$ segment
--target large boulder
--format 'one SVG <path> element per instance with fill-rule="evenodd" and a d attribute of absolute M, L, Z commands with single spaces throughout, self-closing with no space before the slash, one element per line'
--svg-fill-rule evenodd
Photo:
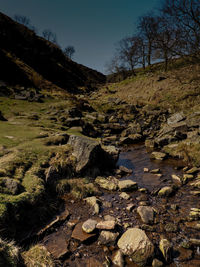
<path fill-rule="evenodd" d="M 86 171 L 90 171 L 92 176 L 96 176 L 101 172 L 98 170 L 104 170 L 108 168 L 114 167 L 118 157 L 117 158 L 113 148 L 108 151 L 108 150 L 102 148 L 100 144 L 96 141 L 92 139 L 85 137 L 72 135 L 69 137 L 68 144 L 73 147 L 73 156 L 75 156 L 77 160 L 76 168 L 76 172 L 79 173 L 85 173 Z"/>
<path fill-rule="evenodd" d="M 154 246 L 147 236 L 143 230 L 136 228 L 130 228 L 122 235 L 118 242 L 118 246 L 124 255 L 129 256 L 130 256 L 132 260 L 136 263 L 141 266 L 144 266 L 148 260 L 148 259 L 152 257 L 154 253 Z"/>

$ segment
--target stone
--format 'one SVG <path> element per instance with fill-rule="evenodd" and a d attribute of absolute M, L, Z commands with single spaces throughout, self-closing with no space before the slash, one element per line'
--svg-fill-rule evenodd
<path fill-rule="evenodd" d="M 132 174 L 133 170 L 131 169 L 126 168 L 128 167 L 123 166 L 119 166 L 120 171 L 124 174 Z"/>
<path fill-rule="evenodd" d="M 194 179 L 194 178 L 193 174 L 184 174 L 183 177 L 183 184 L 185 184 Z"/>
<path fill-rule="evenodd" d="M 139 206 L 137 209 L 137 211 L 141 218 L 142 222 L 146 224 L 150 224 L 153 223 L 154 219 L 154 211 L 152 207 L 146 206 Z"/>
<path fill-rule="evenodd" d="M 166 153 L 160 152 L 152 152 L 150 156 L 152 159 L 159 160 L 164 160 L 166 157 L 167 156 Z"/>
<path fill-rule="evenodd" d="M 115 220 L 110 220 L 112 221 L 108 220 L 105 220 L 107 221 L 101 221 L 97 223 L 96 228 L 98 229 L 109 230 L 113 230 L 115 228 L 116 224 Z"/>
<path fill-rule="evenodd" d="M 178 112 L 180 113 L 176 113 L 172 115 L 172 116 L 167 119 L 168 126 L 169 125 L 173 125 L 171 124 L 177 123 L 185 119 L 185 117 L 183 113 L 184 112 Z"/>
<path fill-rule="evenodd" d="M 89 234 L 83 231 L 82 228 L 83 223 L 81 222 L 82 223 L 78 223 L 75 227 L 72 233 L 72 236 L 71 237 L 82 242 L 84 242 L 95 236 L 96 234 L 91 233 Z"/>
<path fill-rule="evenodd" d="M 148 149 L 149 148 L 153 149 L 155 146 L 155 141 L 150 139 L 146 139 L 148 140 L 145 140 L 145 145 Z"/>
<path fill-rule="evenodd" d="M 130 199 L 130 194 L 129 196 L 126 192 L 122 192 L 119 196 L 121 198 L 126 200 Z"/>
<path fill-rule="evenodd" d="M 200 169 L 196 167 L 194 167 L 186 171 L 186 174 L 193 174 L 197 173 Z"/>
<path fill-rule="evenodd" d="M 162 238 L 164 239 L 161 239 L 159 245 L 160 251 L 161 251 L 164 258 L 167 263 L 171 262 L 172 256 L 172 246 L 170 242 L 166 239 Z"/>
<path fill-rule="evenodd" d="M 114 245 L 118 236 L 119 236 L 119 233 L 115 233 L 108 231 L 101 231 L 100 235 L 98 239 L 98 244 L 103 245 Z"/>
<path fill-rule="evenodd" d="M 182 185 L 182 181 L 180 177 L 178 175 L 172 174 L 171 176 L 174 183 L 178 185 Z"/>
<path fill-rule="evenodd" d="M 132 212 L 132 210 L 135 206 L 135 205 L 131 203 L 127 205 L 126 210 L 130 212 L 131 210 Z"/>
<path fill-rule="evenodd" d="M 144 168 L 143 170 L 146 174 L 147 172 L 148 174 L 149 170 L 148 168 Z"/>
<path fill-rule="evenodd" d="M 150 173 L 157 174 L 160 172 L 160 169 L 154 169 L 150 171 Z"/>
<path fill-rule="evenodd" d="M 118 184 L 119 190 L 124 191 L 128 191 L 137 190 L 138 187 L 136 182 L 135 182 L 131 180 L 120 180 Z"/>
<path fill-rule="evenodd" d="M 178 228 L 176 224 L 172 223 L 166 223 L 164 227 L 165 231 L 168 232 L 174 232 L 174 233 L 178 231 Z"/>
<path fill-rule="evenodd" d="M 114 177 L 111 176 L 107 178 L 102 177 L 98 176 L 95 180 L 96 183 L 102 188 L 110 191 L 114 191 L 118 189 L 118 180 Z"/>
<path fill-rule="evenodd" d="M 102 146 L 103 150 L 107 153 L 108 162 L 109 160 L 113 165 L 117 162 L 119 155 L 120 150 L 116 147 L 114 146 L 110 146 L 110 145 L 108 146 Z"/>
<path fill-rule="evenodd" d="M 82 227 L 83 231 L 87 233 L 91 233 L 95 230 L 97 223 L 97 221 L 95 220 L 89 219 L 83 223 Z"/>
<path fill-rule="evenodd" d="M 118 250 L 113 254 L 112 258 L 112 262 L 115 266 L 120 267 L 124 267 L 124 262 L 123 253 L 119 250 Z"/>
<path fill-rule="evenodd" d="M 115 217 L 110 215 L 105 215 L 104 218 L 105 221 L 115 221 Z"/>
<path fill-rule="evenodd" d="M 99 202 L 95 196 L 91 196 L 93 197 L 89 197 L 84 199 L 89 205 L 93 207 L 94 211 L 95 214 L 99 214 L 99 210 L 100 210 L 98 202 Z"/>
<path fill-rule="evenodd" d="M 143 138 L 144 137 L 140 134 L 136 134 L 138 133 L 134 134 L 131 134 L 126 137 L 121 137 L 119 141 L 119 144 L 122 145 L 134 144 L 142 140 Z"/>
<path fill-rule="evenodd" d="M 200 209 L 196 208 L 191 208 L 190 211 L 188 218 L 189 216 L 189 220 L 192 220 L 190 221 L 194 220 L 198 220 L 200 217 Z"/>
<path fill-rule="evenodd" d="M 193 255 L 193 251 L 189 249 L 186 249 L 182 247 L 180 247 L 176 250 L 178 253 L 178 257 L 176 257 L 176 261 L 181 262 L 187 261 L 192 259 Z"/>
<path fill-rule="evenodd" d="M 152 263 L 152 267 L 162 267 L 163 266 L 163 262 L 162 262 L 159 260 L 155 258 Z"/>
<path fill-rule="evenodd" d="M 148 260 L 148 259 L 152 257 L 154 253 L 154 246 L 147 236 L 143 230 L 136 228 L 130 228 L 124 233 L 118 241 L 118 246 L 123 254 L 130 257 L 136 263 L 140 265 L 145 265 Z"/>
<path fill-rule="evenodd" d="M 4 177 L 0 179 L 0 193 L 1 193 L 16 195 L 20 193 L 21 186 L 22 187 L 19 182 L 13 179 L 6 177 Z"/>
<path fill-rule="evenodd" d="M 171 186 L 166 186 L 162 188 L 161 188 L 158 193 L 158 196 L 163 197 L 167 197 L 173 194 L 174 190 Z"/>

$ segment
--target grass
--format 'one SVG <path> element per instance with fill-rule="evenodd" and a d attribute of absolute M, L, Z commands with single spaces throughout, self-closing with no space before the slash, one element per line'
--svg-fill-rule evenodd
<path fill-rule="evenodd" d="M 18 247 L 15 246 L 13 242 L 10 242 L 0 239 L 0 266 L 12 267 L 16 267 L 18 266 L 19 252 L 19 251 Z"/>

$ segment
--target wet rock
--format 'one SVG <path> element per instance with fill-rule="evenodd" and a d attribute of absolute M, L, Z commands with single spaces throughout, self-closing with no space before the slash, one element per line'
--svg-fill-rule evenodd
<path fill-rule="evenodd" d="M 186 171 L 186 174 L 196 174 L 200 169 L 196 167 L 194 167 Z"/>
<path fill-rule="evenodd" d="M 107 178 L 102 177 L 98 176 L 95 180 L 96 183 L 102 188 L 107 190 L 114 191 L 118 189 L 118 181 L 115 177 L 111 177 L 111 176 Z"/>
<path fill-rule="evenodd" d="M 184 174 L 183 177 L 183 184 L 185 184 L 194 179 L 194 176 L 191 174 Z"/>
<path fill-rule="evenodd" d="M 153 256 L 154 252 L 154 246 L 146 235 L 145 232 L 137 228 L 130 228 L 122 235 L 118 242 L 118 246 L 123 254 L 131 257 L 132 260 L 136 263 L 140 265 L 142 265 L 146 264 L 147 260 Z"/>
<path fill-rule="evenodd" d="M 108 231 L 101 231 L 100 235 L 98 239 L 98 244 L 103 245 L 114 245 L 118 236 L 119 236 L 119 233 L 115 233 Z"/>
<path fill-rule="evenodd" d="M 159 245 L 160 251 L 161 251 L 164 258 L 167 263 L 171 262 L 172 258 L 172 246 L 170 242 L 166 239 L 161 239 Z"/>
<path fill-rule="evenodd" d="M 158 195 L 158 196 L 163 197 L 167 197 L 173 194 L 174 192 L 174 191 L 173 187 L 169 186 L 167 186 L 163 187 L 163 188 L 159 190 Z"/>
<path fill-rule="evenodd" d="M 106 156 L 107 160 L 111 162 L 111 165 L 113 165 L 117 162 L 119 155 L 120 150 L 117 147 L 113 146 L 102 146 L 103 150 L 106 152 Z"/>
<path fill-rule="evenodd" d="M 129 169 L 124 166 L 120 166 L 119 168 L 122 174 L 122 175 L 127 174 L 132 174 L 133 170 L 131 169 Z"/>
<path fill-rule="evenodd" d="M 90 219 L 89 219 L 83 223 L 82 227 L 83 231 L 87 233 L 91 233 L 95 230 L 97 223 L 97 221 Z"/>
<path fill-rule="evenodd" d="M 130 197 L 127 193 L 123 192 L 118 196 L 121 198 L 126 200 L 130 199 Z"/>
<path fill-rule="evenodd" d="M 147 168 L 145 168 L 143 169 L 145 173 L 148 173 L 149 171 L 149 169 Z"/>
<path fill-rule="evenodd" d="M 184 112 L 178 112 L 180 113 L 176 113 L 172 115 L 172 116 L 167 119 L 167 121 L 168 125 L 169 125 L 180 122 L 181 121 L 185 119 L 185 117 L 183 113 Z"/>
<path fill-rule="evenodd" d="M 98 229 L 109 230 L 113 230 L 115 228 L 116 224 L 115 220 L 107 220 L 105 221 L 99 221 L 101 222 L 97 223 L 96 228 Z"/>
<path fill-rule="evenodd" d="M 112 258 L 112 262 L 115 266 L 120 267 L 124 267 L 124 262 L 123 253 L 119 250 L 118 250 L 113 254 Z"/>
<path fill-rule="evenodd" d="M 87 233 L 82 230 L 82 226 L 83 224 L 82 222 L 78 224 L 77 224 L 74 229 L 72 233 L 72 236 L 71 237 L 82 242 L 83 242 L 95 236 L 96 235 L 91 233 L 89 234 Z"/>
<path fill-rule="evenodd" d="M 152 207 L 144 206 L 139 206 L 137 209 L 137 211 L 141 218 L 142 222 L 147 223 L 145 224 L 149 224 L 153 223 L 154 217 L 154 211 Z"/>
<path fill-rule="evenodd" d="M 178 185 L 182 185 L 182 181 L 180 177 L 178 175 L 172 174 L 174 175 L 171 175 L 173 182 Z"/>
<path fill-rule="evenodd" d="M 155 259 L 154 259 L 152 263 L 152 267 L 162 267 L 163 266 L 163 262 L 159 261 L 161 260 Z"/>
<path fill-rule="evenodd" d="M 120 180 L 118 184 L 119 190 L 124 191 L 128 191 L 137 190 L 138 187 L 136 182 L 135 182 L 131 180 Z"/>
<path fill-rule="evenodd" d="M 155 141 L 150 139 L 146 139 L 148 140 L 145 140 L 145 145 L 148 149 L 149 148 L 153 149 L 155 146 Z"/>
<path fill-rule="evenodd" d="M 160 152 L 152 152 L 150 156 L 152 159 L 160 160 L 164 160 L 166 157 L 167 156 L 166 153 Z"/>
<path fill-rule="evenodd" d="M 154 169 L 149 172 L 151 173 L 156 174 L 160 173 L 160 169 Z"/>
<path fill-rule="evenodd" d="M 98 201 L 99 203 L 98 199 L 94 196 L 93 197 L 89 197 L 84 199 L 88 204 L 94 208 L 94 212 L 95 214 L 99 214 L 99 208 L 100 210 L 99 206 Z"/>

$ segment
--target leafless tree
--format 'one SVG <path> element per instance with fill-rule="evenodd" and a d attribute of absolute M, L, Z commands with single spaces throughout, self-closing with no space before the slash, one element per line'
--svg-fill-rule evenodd
<path fill-rule="evenodd" d="M 66 56 L 71 59 L 72 59 L 73 56 L 75 52 L 75 50 L 74 46 L 68 46 L 63 50 L 65 51 L 63 51 Z"/>
<path fill-rule="evenodd" d="M 182 54 L 199 54 L 200 46 L 200 1 L 198 0 L 165 0 L 164 3 L 162 10 L 165 16 L 169 16 L 171 20 L 171 21 L 175 26 L 181 30 L 182 34 L 181 38 L 184 45 L 182 51 L 181 49 Z"/>
<path fill-rule="evenodd" d="M 57 44 L 57 38 L 55 33 L 53 33 L 50 29 L 46 29 L 42 32 L 42 36 L 47 40 L 55 44 Z"/>
<path fill-rule="evenodd" d="M 139 33 L 142 38 L 147 51 L 147 62 L 149 66 L 151 65 L 151 61 L 153 45 L 154 40 L 155 36 L 155 30 L 157 22 L 155 19 L 155 17 L 150 15 L 147 15 L 140 17 L 138 24 L 138 29 L 140 33 Z"/>
<path fill-rule="evenodd" d="M 31 20 L 27 17 L 22 15 L 16 15 L 18 14 L 14 15 L 13 19 L 17 22 L 27 27 L 35 32 L 37 32 L 37 29 L 31 24 Z"/>

